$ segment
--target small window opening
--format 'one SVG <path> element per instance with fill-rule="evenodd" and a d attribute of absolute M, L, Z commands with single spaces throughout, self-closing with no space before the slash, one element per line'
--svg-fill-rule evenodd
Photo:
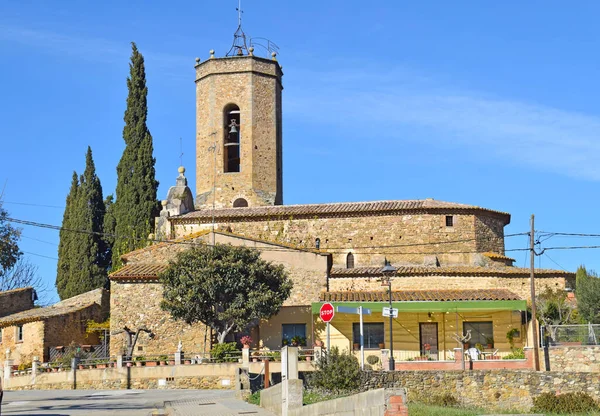
<path fill-rule="evenodd" d="M 350 269 L 350 268 L 354 268 L 354 256 L 352 253 L 348 253 L 346 260 L 346 267 Z"/>
<path fill-rule="evenodd" d="M 240 172 L 240 131 L 241 127 L 240 110 L 238 106 L 234 104 L 226 105 L 224 112 L 224 172 Z"/>
<path fill-rule="evenodd" d="M 17 328 L 17 335 L 16 333 L 17 342 L 22 342 L 23 340 L 23 325 L 18 325 Z"/>
<path fill-rule="evenodd" d="M 315 246 L 318 251 L 320 248 L 320 238 L 316 238 L 315 242 Z"/>
<path fill-rule="evenodd" d="M 453 216 L 446 216 L 446 226 L 448 227 L 452 227 L 454 224 Z"/>
<path fill-rule="evenodd" d="M 243 207 L 248 207 L 248 201 L 243 198 L 239 198 L 234 201 L 233 206 L 234 208 Z"/>

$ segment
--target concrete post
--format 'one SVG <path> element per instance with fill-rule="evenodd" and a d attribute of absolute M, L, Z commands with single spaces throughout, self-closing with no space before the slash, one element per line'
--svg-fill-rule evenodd
<path fill-rule="evenodd" d="M 14 364 L 14 360 L 6 360 L 4 366 L 4 371 L 5 389 L 9 384 L 9 380 L 12 374 L 12 368 Z"/>
<path fill-rule="evenodd" d="M 382 367 L 384 370 L 385 371 L 389 371 L 389 362 L 390 350 L 388 349 L 382 349 L 381 352 L 381 357 Z"/>
<path fill-rule="evenodd" d="M 298 347 L 287 347 L 287 379 L 290 380 L 294 379 L 298 379 Z"/>
<path fill-rule="evenodd" d="M 36 384 L 36 379 L 40 362 L 39 361 L 39 357 L 35 356 L 33 357 L 32 366 L 32 373 L 31 378 L 32 380 L 32 384 Z"/>
<path fill-rule="evenodd" d="M 117 358 L 117 364 L 116 362 L 117 368 L 122 368 L 123 366 L 123 357 L 122 355 L 118 355 Z"/>
<path fill-rule="evenodd" d="M 242 350 L 242 363 L 244 367 L 249 367 L 250 357 L 250 348 L 248 347 L 244 347 Z"/>
<path fill-rule="evenodd" d="M 176 352 L 175 355 L 175 365 L 181 365 L 182 361 L 182 352 Z"/>

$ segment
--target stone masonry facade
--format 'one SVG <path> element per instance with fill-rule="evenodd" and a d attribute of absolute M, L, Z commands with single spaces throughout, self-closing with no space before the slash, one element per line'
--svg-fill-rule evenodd
<path fill-rule="evenodd" d="M 2 317 L 26 310 L 30 309 L 34 307 L 34 289 L 30 287 L 24 288 L 1 292 L 0 293 L 0 317 Z"/>
<path fill-rule="evenodd" d="M 127 327 L 133 330 L 144 327 L 150 330 L 155 334 L 154 339 L 150 339 L 145 333 L 140 333 L 133 356 L 168 354 L 176 352 L 179 340 L 181 340 L 185 353 L 201 353 L 210 351 L 212 333 L 209 328 L 202 324 L 189 325 L 184 322 L 172 319 L 169 314 L 160 308 L 160 302 L 162 298 L 162 285 L 157 282 L 121 282 L 111 281 L 111 332 Z M 124 334 L 112 336 L 110 346 L 111 356 L 123 354 L 126 350 L 126 340 Z"/>
<path fill-rule="evenodd" d="M 332 217 L 315 215 L 298 217 L 291 215 L 286 217 L 258 218 L 250 216 L 238 219 L 222 219 L 217 217 L 217 230 L 228 231 L 244 236 L 292 245 L 299 248 L 314 248 L 319 238 L 321 251 L 332 253 L 334 266 L 345 267 L 348 253 L 353 253 L 355 265 L 382 265 L 385 257 L 395 265 L 408 264 L 423 264 L 433 257 L 442 265 L 456 264 L 469 265 L 480 261 L 481 253 L 489 251 L 504 255 L 504 240 L 503 227 L 506 219 L 498 216 L 479 214 L 455 214 L 450 211 L 455 223 L 451 228 L 445 225 L 446 213 L 440 214 L 427 213 L 376 215 L 368 213 L 344 217 Z M 210 210 L 208 210 L 206 220 L 202 219 L 194 221 L 193 217 L 173 218 L 173 222 L 176 236 L 181 237 L 191 233 L 211 228 L 209 221 Z M 433 242 L 441 244 L 429 245 Z"/>
<path fill-rule="evenodd" d="M 201 208 L 212 207 L 213 199 L 212 193 L 216 162 L 215 204 L 217 208 L 233 206 L 233 202 L 239 198 L 245 199 L 249 206 L 274 205 L 282 204 L 282 120 L 281 97 L 282 88 L 281 79 L 283 74 L 277 61 L 251 56 L 212 59 L 196 64 L 196 122 L 197 132 L 196 143 L 197 147 L 196 164 L 196 207 Z M 226 107 L 231 104 L 238 105 L 240 112 L 240 155 L 241 165 L 239 172 L 225 172 L 224 159 L 224 139 L 228 131 L 224 113 Z M 216 155 L 208 149 L 216 142 Z"/>
<path fill-rule="evenodd" d="M 600 391 L 596 388 L 600 383 L 600 373 L 564 372 L 536 372 L 528 370 L 495 370 L 449 371 L 414 371 L 372 372 L 364 374 L 361 385 L 364 390 L 379 388 L 405 388 L 409 402 L 424 401 L 431 397 L 449 394 L 456 398 L 463 406 L 482 408 L 489 411 L 498 410 L 512 410 L 529 412 L 533 404 L 533 399 L 543 393 L 550 392 L 558 394 L 584 392 L 590 395 L 596 400 L 600 400 Z"/>

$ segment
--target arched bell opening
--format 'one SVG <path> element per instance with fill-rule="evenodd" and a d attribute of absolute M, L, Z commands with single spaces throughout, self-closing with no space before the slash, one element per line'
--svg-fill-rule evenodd
<path fill-rule="evenodd" d="M 228 173 L 233 172 L 240 172 L 240 131 L 241 123 L 240 110 L 238 106 L 234 104 L 228 104 L 224 110 L 224 152 L 224 172 Z"/>

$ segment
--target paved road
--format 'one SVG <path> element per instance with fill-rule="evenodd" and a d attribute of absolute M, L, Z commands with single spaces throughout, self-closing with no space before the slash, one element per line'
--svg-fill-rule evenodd
<path fill-rule="evenodd" d="M 233 391 L 213 390 L 110 390 L 106 391 L 94 390 L 54 390 L 50 391 L 31 391 L 5 392 L 0 415 L 35 416 L 90 416 L 129 415 L 134 416 L 163 415 L 184 416 L 193 415 L 230 416 L 244 415 L 271 416 L 272 414 L 260 408 L 235 399 Z"/>

